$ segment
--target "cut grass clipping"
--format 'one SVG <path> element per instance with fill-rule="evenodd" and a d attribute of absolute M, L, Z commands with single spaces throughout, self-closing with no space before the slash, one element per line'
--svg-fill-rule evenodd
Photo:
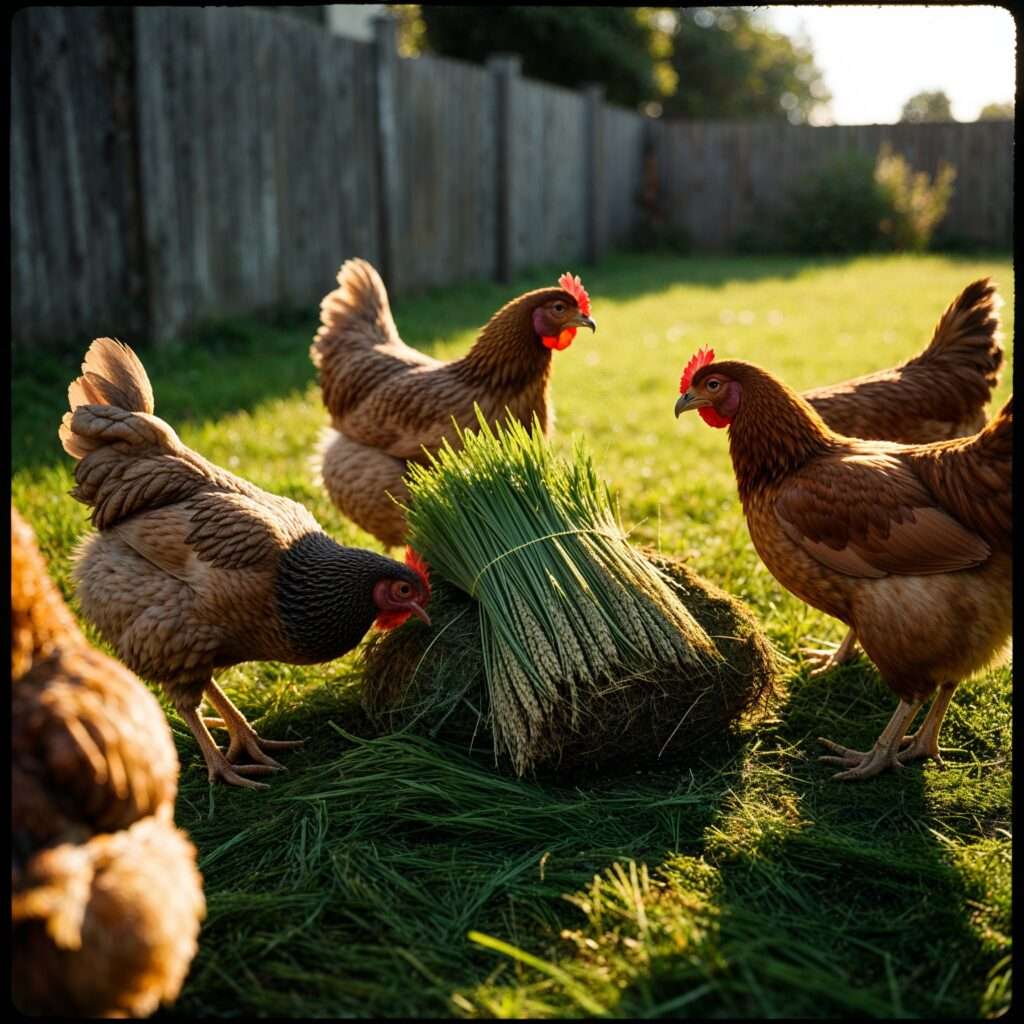
<path fill-rule="evenodd" d="M 632 548 L 613 510 L 612 499 L 580 442 L 569 462 L 554 456 L 535 423 L 532 433 L 518 423 L 492 429 L 478 413 L 480 431 L 459 432 L 460 451 L 447 443 L 428 466 L 410 466 L 409 542 L 426 558 L 432 573 L 431 627 L 414 620 L 389 633 L 376 634 L 366 646 L 364 706 L 377 721 L 391 729 L 409 727 L 479 747 L 489 742 L 498 765 L 522 776 L 527 770 L 597 768 L 611 761 L 632 765 L 675 759 L 698 742 L 725 731 L 729 724 L 768 693 L 774 675 L 770 645 L 745 607 L 677 562 Z"/>

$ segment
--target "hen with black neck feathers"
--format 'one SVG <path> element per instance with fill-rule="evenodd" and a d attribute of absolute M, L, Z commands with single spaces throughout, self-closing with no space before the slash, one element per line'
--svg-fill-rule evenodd
<path fill-rule="evenodd" d="M 425 620 L 430 591 L 425 567 L 410 550 L 406 565 L 368 550 L 341 546 L 325 534 L 313 516 L 300 504 L 268 493 L 214 465 L 184 445 L 169 425 L 153 414 L 153 394 L 144 367 L 129 347 L 104 337 L 90 345 L 80 376 L 69 388 L 69 405 L 58 434 L 66 451 L 76 459 L 74 498 L 90 506 L 96 531 L 77 552 L 74 573 L 81 610 L 134 672 L 163 686 L 200 745 L 211 778 L 245 787 L 266 788 L 245 776 L 263 775 L 283 767 L 266 752 L 296 747 L 301 741 L 270 741 L 259 736 L 213 679 L 213 670 L 256 659 L 307 665 L 332 660 L 354 648 L 373 624 L 390 629 L 414 614 Z M 226 755 L 216 746 L 207 726 L 226 729 L 231 740 Z M 203 719 L 197 711 L 205 695 L 220 717 Z"/>
<path fill-rule="evenodd" d="M 452 419 L 463 429 L 476 429 L 475 404 L 491 424 L 510 416 L 529 427 L 535 414 L 546 434 L 554 423 L 548 392 L 553 352 L 569 348 L 579 327 L 597 328 L 590 316 L 590 300 L 578 277 L 563 273 L 556 287 L 530 291 L 509 302 L 492 316 L 465 357 L 445 363 L 408 346 L 399 337 L 390 309 L 387 292 L 376 270 L 364 260 L 352 259 L 340 268 L 337 287 L 321 303 L 321 323 L 309 353 L 319 372 L 323 401 L 331 417 L 318 456 L 323 483 L 337 508 L 388 546 L 403 543 L 406 533 L 405 515 L 392 498 L 407 504 L 409 497 L 404 478 L 409 461 L 424 461 L 423 448 L 435 453 L 446 439 L 458 443 Z"/>
<path fill-rule="evenodd" d="M 1012 396 L 989 424 L 973 436 L 928 444 L 901 444 L 848 437 L 831 430 L 810 403 L 764 369 L 739 361 L 715 361 L 713 351 L 703 350 L 685 367 L 675 416 L 694 409 L 713 427 L 728 427 L 730 454 L 751 539 L 761 559 L 777 580 L 797 597 L 849 625 L 901 703 L 871 751 L 857 751 L 822 738 L 832 754 L 820 759 L 844 769 L 836 778 L 866 778 L 915 758 L 932 758 L 942 765 L 938 737 L 945 711 L 959 682 L 997 657 L 1009 639 L 1012 622 Z M 909 739 L 904 737 L 921 705 L 935 696 L 921 727 Z"/>

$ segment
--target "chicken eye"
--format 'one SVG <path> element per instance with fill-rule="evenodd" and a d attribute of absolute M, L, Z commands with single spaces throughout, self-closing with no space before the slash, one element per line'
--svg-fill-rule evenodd
<path fill-rule="evenodd" d="M 556 313 L 560 314 L 564 312 L 566 307 L 563 302 L 556 302 L 553 308 Z"/>
<path fill-rule="evenodd" d="M 712 391 L 717 390 L 719 386 L 719 381 L 713 379 L 707 382 L 707 390 Z"/>
<path fill-rule="evenodd" d="M 405 582 L 399 582 L 395 588 L 397 595 L 401 598 L 408 598 L 411 594 L 411 586 Z"/>

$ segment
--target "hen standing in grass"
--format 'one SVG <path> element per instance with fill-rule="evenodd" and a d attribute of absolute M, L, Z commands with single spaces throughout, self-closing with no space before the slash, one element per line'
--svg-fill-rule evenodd
<path fill-rule="evenodd" d="M 802 393 L 833 431 L 853 437 L 913 444 L 927 443 L 969 436 L 981 430 L 986 421 L 985 409 L 998 383 L 1004 354 L 1000 336 L 998 309 L 1002 303 L 990 278 L 973 281 L 951 302 L 936 325 L 930 343 L 920 354 L 897 367 Z M 851 629 L 836 650 L 804 650 L 818 664 L 812 675 L 819 674 L 850 659 L 856 652 L 856 635 Z"/>
<path fill-rule="evenodd" d="M 92 507 L 92 521 L 99 531 L 87 539 L 77 556 L 74 571 L 81 608 L 130 667 L 146 678 L 160 682 L 200 745 L 211 778 L 254 789 L 266 787 L 242 776 L 266 774 L 282 767 L 265 752 L 297 746 L 300 742 L 261 739 L 213 679 L 213 670 L 253 659 L 309 664 L 336 659 L 355 647 L 372 624 L 389 629 L 415 614 L 426 620 L 429 586 L 422 565 L 401 563 L 364 549 L 342 547 L 326 535 L 303 505 L 270 494 L 217 467 L 186 447 L 168 424 L 153 415 L 153 392 L 142 364 L 128 346 L 104 337 L 90 345 L 81 376 L 68 388 L 71 411 L 64 416 L 59 435 L 66 451 L 78 460 L 74 497 Z M 227 729 L 231 740 L 226 757 L 211 738 L 207 725 Z M 197 711 L 205 694 L 221 716 L 204 720 Z M 251 763 L 237 763 L 244 753 Z"/>
<path fill-rule="evenodd" d="M 984 429 L 972 437 L 930 444 L 906 445 L 858 439 L 835 433 L 806 400 L 762 368 L 738 361 L 714 362 L 714 352 L 703 350 L 685 367 L 675 413 L 696 409 L 712 427 L 729 427 L 730 453 L 751 538 L 762 560 L 778 581 L 798 597 L 849 625 L 901 703 L 871 751 L 859 752 L 822 739 L 835 755 L 821 760 L 846 768 L 835 778 L 866 778 L 916 757 L 931 757 L 942 765 L 937 738 L 945 712 L 958 682 L 988 663 L 1006 644 L 1011 628 L 1012 506 L 1012 397 Z M 903 738 L 920 706 L 939 690 L 923 724 L 908 741 Z"/>
<path fill-rule="evenodd" d="M 146 1016 L 176 998 L 194 955 L 199 924 L 206 911 L 194 847 L 172 822 L 179 767 L 169 728 L 157 701 L 128 670 L 87 643 L 49 578 L 31 530 L 12 507 L 12 985 L 16 1006 L 26 1013 L 86 1016 Z"/>
<path fill-rule="evenodd" d="M 446 363 L 404 345 L 392 318 L 386 290 L 376 270 L 364 260 L 348 260 L 338 272 L 339 287 L 326 296 L 321 305 L 321 324 L 310 350 L 311 357 L 319 372 L 323 401 L 332 419 L 321 446 L 321 477 L 332 500 L 343 513 L 387 545 L 402 544 L 407 533 L 404 512 L 389 496 L 407 504 L 409 497 L 404 479 L 408 461 L 424 461 L 423 448 L 436 453 L 444 439 L 458 443 L 452 419 L 463 429 L 478 427 L 473 404 L 478 404 L 489 424 L 510 416 L 529 427 L 535 414 L 546 434 L 554 421 L 548 394 L 552 353 L 569 347 L 579 327 L 597 328 L 590 316 L 590 300 L 578 277 L 563 273 L 558 287 L 533 290 L 511 301 L 492 316 L 465 357 Z"/>

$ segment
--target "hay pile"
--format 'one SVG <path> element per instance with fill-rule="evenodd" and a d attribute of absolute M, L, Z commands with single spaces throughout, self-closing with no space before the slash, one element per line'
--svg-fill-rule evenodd
<path fill-rule="evenodd" d="M 570 774 L 595 770 L 629 770 L 694 760 L 701 743 L 721 736 L 742 714 L 762 704 L 771 690 L 775 670 L 771 646 L 746 605 L 699 576 L 682 561 L 645 550 L 644 556 L 667 576 L 674 591 L 712 639 L 723 658 L 698 671 L 638 678 L 625 672 L 603 681 L 589 700 L 583 728 L 576 727 L 556 710 L 549 733 L 558 739 L 531 766 L 538 771 Z M 363 706 L 380 729 L 390 731 L 406 728 L 477 750 L 494 750 L 499 768 L 514 774 L 511 757 L 495 750 L 480 641 L 477 603 L 453 585 L 438 581 L 430 604 L 431 628 L 414 618 L 396 631 L 372 634 L 365 646 Z"/>
<path fill-rule="evenodd" d="M 772 675 L 770 648 L 748 612 L 735 600 L 700 579 L 681 564 L 632 548 L 613 512 L 611 497 L 581 445 L 567 462 L 554 457 L 538 429 L 529 434 L 519 423 L 493 431 L 482 419 L 479 432 L 461 434 L 459 450 L 446 445 L 428 468 L 412 467 L 409 540 L 430 563 L 434 587 L 430 628 L 417 621 L 371 639 L 364 649 L 364 707 L 383 728 L 410 727 L 480 748 L 489 745 L 498 764 L 519 774 L 540 769 L 570 770 L 667 761 L 723 730 L 767 691 Z"/>

